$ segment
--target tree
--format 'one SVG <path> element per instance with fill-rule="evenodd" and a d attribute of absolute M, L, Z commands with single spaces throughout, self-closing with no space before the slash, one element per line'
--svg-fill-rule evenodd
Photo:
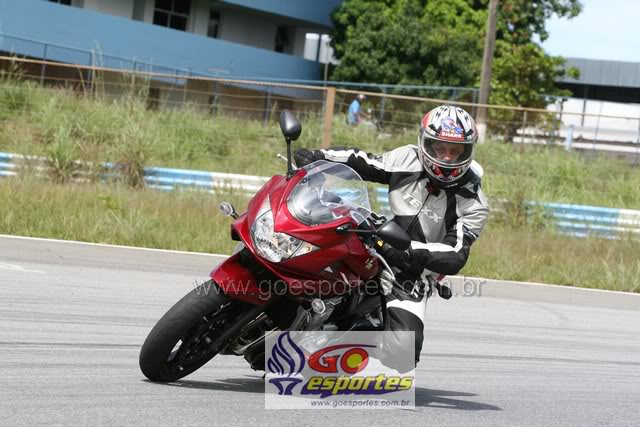
<path fill-rule="evenodd" d="M 511 45 L 502 40 L 499 44 L 500 55 L 494 60 L 491 86 L 492 90 L 490 97 L 490 104 L 522 106 L 543 109 L 552 101 L 543 95 L 564 96 L 570 96 L 570 91 L 559 89 L 555 86 L 555 80 L 568 72 L 575 76 L 574 70 L 565 70 L 563 58 L 546 55 L 541 47 L 535 44 Z M 517 130 L 525 120 L 523 113 L 518 111 L 493 109 L 490 113 L 490 117 L 493 123 L 490 127 L 494 132 L 502 133 L 506 136 L 515 135 Z M 535 123 L 539 126 L 546 127 L 549 131 L 554 130 L 556 125 L 554 117 L 548 114 L 533 114 L 529 111 L 526 123 Z"/>
<path fill-rule="evenodd" d="M 547 55 L 539 45 L 533 41 L 536 35 L 543 42 L 549 36 L 544 23 L 554 14 L 571 18 L 577 16 L 581 10 L 581 4 L 576 0 L 502 0 L 498 19 L 497 42 L 491 85 L 492 89 L 490 100 L 491 104 L 520 106 L 543 109 L 553 100 L 542 95 L 561 96 L 570 96 L 572 92 L 555 87 L 555 80 L 566 74 L 579 78 L 579 71 L 574 68 L 565 68 L 565 60 L 561 57 Z M 553 115 L 528 113 L 526 118 L 523 113 L 510 110 L 493 110 L 490 114 L 493 123 L 491 127 L 494 132 L 502 133 L 506 136 L 515 134 L 522 123 L 533 124 L 549 131 L 555 130 L 557 124 Z"/>
<path fill-rule="evenodd" d="M 474 11 L 466 0 L 434 0 L 427 3 L 419 0 L 346 0 L 333 14 L 335 29 L 332 35 L 332 44 L 336 57 L 340 62 L 332 76 L 335 80 L 395 84 L 418 84 L 464 86 L 475 79 L 481 58 L 482 40 L 478 38 L 478 29 L 482 24 L 482 17 Z"/>
<path fill-rule="evenodd" d="M 332 16 L 335 28 L 332 37 L 332 45 L 339 64 L 331 75 L 334 80 L 376 83 L 457 86 L 478 86 L 479 82 L 488 0 L 347 0 L 333 12 Z M 563 17 L 574 17 L 581 11 L 579 0 L 501 0 L 499 7 L 491 102 L 544 108 L 546 102 L 539 94 L 567 95 L 553 85 L 553 80 L 566 72 L 563 58 L 548 56 L 535 41 L 536 37 L 543 41 L 549 36 L 544 25 L 553 14 Z"/>
<path fill-rule="evenodd" d="M 570 18 L 577 16 L 583 10 L 579 0 L 501 0 L 500 4 L 498 21 L 499 25 L 497 38 L 513 44 L 523 45 L 532 43 L 535 35 L 542 41 L 546 41 L 549 35 L 545 28 L 546 21 L 554 15 Z M 479 10 L 486 9 L 487 0 L 479 1 L 475 8 Z"/>

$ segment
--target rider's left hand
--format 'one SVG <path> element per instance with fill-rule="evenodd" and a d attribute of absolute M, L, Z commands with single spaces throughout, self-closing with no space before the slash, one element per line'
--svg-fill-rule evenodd
<path fill-rule="evenodd" d="M 297 167 L 303 167 L 318 160 L 324 159 L 324 154 L 319 150 L 311 150 L 304 148 L 299 148 L 294 151 L 294 159 Z"/>

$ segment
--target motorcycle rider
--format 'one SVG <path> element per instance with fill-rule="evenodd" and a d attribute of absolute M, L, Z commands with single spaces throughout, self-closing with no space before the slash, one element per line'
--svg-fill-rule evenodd
<path fill-rule="evenodd" d="M 392 284 L 391 276 L 384 270 L 380 277 L 387 300 L 390 331 L 398 333 L 386 335 L 380 349 L 381 361 L 392 360 L 392 352 L 415 345 L 415 361 L 417 365 L 424 338 L 423 331 L 426 302 L 436 284 L 436 277 L 440 274 L 448 275 L 457 274 L 467 261 L 471 246 L 479 236 L 488 218 L 489 206 L 481 187 L 482 168 L 474 159 L 478 136 L 474 119 L 462 108 L 449 105 L 441 105 L 428 112 L 421 121 L 417 144 L 400 147 L 379 156 L 361 151 L 356 148 L 334 148 L 317 150 L 297 149 L 294 155 L 297 165 L 302 166 L 321 159 L 343 163 L 351 167 L 365 180 L 389 185 L 389 204 L 395 220 L 412 238 L 411 248 L 406 251 L 397 250 L 387 244 L 377 250 L 395 271 L 396 282 Z M 415 343 L 409 342 L 405 331 L 415 331 Z"/>

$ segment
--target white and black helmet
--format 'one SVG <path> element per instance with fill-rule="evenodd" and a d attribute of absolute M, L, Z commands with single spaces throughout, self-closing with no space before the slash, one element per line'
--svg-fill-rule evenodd
<path fill-rule="evenodd" d="M 435 180 L 435 184 L 449 184 L 455 182 L 468 170 L 474 158 L 478 136 L 475 122 L 469 113 L 459 107 L 450 105 L 442 105 L 431 110 L 422 118 L 418 141 L 419 153 L 420 160 L 426 170 Z M 434 145 L 442 142 L 461 146 L 462 149 L 456 159 L 445 159 L 439 158 L 434 149 Z"/>

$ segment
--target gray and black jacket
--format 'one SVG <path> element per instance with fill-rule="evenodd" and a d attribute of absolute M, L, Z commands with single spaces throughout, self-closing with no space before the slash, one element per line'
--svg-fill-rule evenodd
<path fill-rule="evenodd" d="M 430 177 L 423 167 L 418 157 L 418 148 L 414 145 L 407 145 L 377 156 L 352 148 L 348 149 L 336 148 L 321 150 L 326 160 L 343 163 L 354 169 L 364 180 L 389 185 L 389 203 L 395 221 L 407 231 L 412 240 L 407 267 L 411 273 L 421 276 L 425 280 L 438 274 L 457 274 L 467 261 L 471 245 L 478 238 L 484 227 L 489 213 L 489 204 L 481 188 L 482 167 L 474 161 L 468 171 L 451 186 L 444 189 L 437 189 L 430 183 Z"/>

